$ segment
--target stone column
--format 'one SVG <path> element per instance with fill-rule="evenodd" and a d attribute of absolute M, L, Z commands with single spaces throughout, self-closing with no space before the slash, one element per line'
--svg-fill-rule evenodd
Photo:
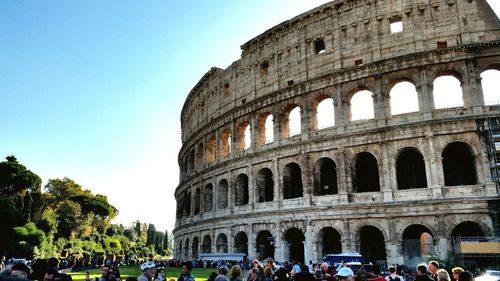
<path fill-rule="evenodd" d="M 438 224 L 437 243 L 437 253 L 436 253 L 440 258 L 445 259 L 447 258 L 448 254 L 451 250 L 450 246 L 451 242 L 446 235 L 447 231 L 446 227 L 447 227 L 446 221 L 444 215 L 440 215 L 438 218 Z M 436 238 L 433 237 L 434 242 Z"/>
<path fill-rule="evenodd" d="M 256 251 L 254 233 L 253 228 L 253 224 L 249 224 L 249 228 L 248 243 L 248 259 L 251 260 L 255 259 L 256 257 Z"/>
<path fill-rule="evenodd" d="M 420 67 L 420 74 L 421 84 L 416 87 L 417 88 L 419 105 L 420 112 L 423 113 L 424 120 L 431 120 L 433 117 L 434 106 L 433 89 L 433 81 L 428 81 L 427 73 L 425 67 Z"/>
<path fill-rule="evenodd" d="M 275 238 L 275 260 L 279 262 L 284 262 L 285 260 L 285 244 L 282 236 L 279 232 Z M 278 224 L 278 230 L 279 228 L 279 222 Z"/>
<path fill-rule="evenodd" d="M 381 127 L 386 127 L 386 120 L 390 114 L 387 110 L 390 108 L 389 104 L 389 100 L 383 91 L 382 79 L 382 75 L 375 75 L 376 83 L 376 88 L 373 93 L 374 111 L 374 116 L 378 126 Z"/>
<path fill-rule="evenodd" d="M 305 256 L 304 254 L 305 263 L 308 264 L 310 260 L 311 262 L 313 259 L 313 252 L 312 233 L 312 227 L 311 222 L 306 222 L 306 231 L 305 235 L 304 252 Z"/>
<path fill-rule="evenodd" d="M 392 174 L 393 168 L 389 160 L 388 152 L 387 143 L 382 143 L 382 165 L 379 164 L 379 177 L 384 180 L 381 184 L 381 190 L 383 193 L 383 198 L 384 202 L 390 202 L 394 201 L 393 191 L 397 188 L 397 184 L 395 178 Z"/>
<path fill-rule="evenodd" d="M 341 148 L 338 155 L 337 162 L 338 167 L 337 168 L 338 184 L 339 200 L 340 204 L 347 204 L 349 203 L 348 192 L 349 194 L 349 189 L 348 185 L 351 183 L 348 180 L 347 170 L 346 166 L 345 151 Z"/>
<path fill-rule="evenodd" d="M 335 120 L 335 126 L 337 130 L 337 133 L 343 133 L 344 131 L 344 127 L 345 125 L 348 112 L 346 112 L 346 107 L 343 100 L 342 89 L 341 85 L 336 87 L 335 96 L 334 108 Z"/>
<path fill-rule="evenodd" d="M 342 239 L 344 242 L 341 246 L 342 248 L 342 252 L 353 252 L 357 250 L 355 249 L 357 248 L 353 247 L 353 241 L 351 233 L 350 221 L 346 220 L 343 221 L 344 229 L 344 237 L 342 237 Z"/>
<path fill-rule="evenodd" d="M 303 97 L 301 101 L 302 105 L 300 110 L 301 116 L 301 140 L 306 142 L 309 138 L 310 131 L 312 126 L 311 119 L 312 112 L 311 111 L 311 106 L 308 98 L 307 97 Z M 303 91 L 302 88 L 301 91 Z"/>

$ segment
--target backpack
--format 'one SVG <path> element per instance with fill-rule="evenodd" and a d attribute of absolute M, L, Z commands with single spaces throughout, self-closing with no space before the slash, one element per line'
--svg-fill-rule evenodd
<path fill-rule="evenodd" d="M 396 276 L 395 278 L 391 278 L 393 277 L 389 275 L 390 276 L 388 276 L 390 281 L 400 281 L 402 280 L 398 277 L 400 276 Z"/>

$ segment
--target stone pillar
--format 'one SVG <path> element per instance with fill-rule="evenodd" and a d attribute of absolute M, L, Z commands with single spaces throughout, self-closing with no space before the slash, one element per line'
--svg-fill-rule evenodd
<path fill-rule="evenodd" d="M 390 108 L 389 104 L 389 100 L 383 91 L 382 79 L 382 75 L 375 75 L 376 83 L 376 88 L 373 94 L 374 110 L 374 116 L 378 126 L 381 127 L 386 127 L 386 120 L 390 114 L 387 110 Z"/>
<path fill-rule="evenodd" d="M 304 259 L 306 264 L 313 260 L 313 252 L 312 233 L 312 226 L 310 222 L 306 222 L 306 231 L 305 235 L 304 252 Z"/>
<path fill-rule="evenodd" d="M 353 247 L 353 242 L 354 240 L 351 233 L 350 221 L 346 220 L 343 221 L 344 229 L 344 237 L 342 237 L 342 240 L 345 242 L 341 244 L 342 250 L 342 252 L 355 252 L 357 248 Z"/>
<path fill-rule="evenodd" d="M 279 262 L 284 262 L 285 260 L 285 244 L 281 233 L 278 233 L 276 237 L 275 238 L 275 260 Z M 278 230 L 279 228 L 279 223 L 278 225 Z"/>
<path fill-rule="evenodd" d="M 308 98 L 304 97 L 302 99 L 302 105 L 300 110 L 301 116 L 301 140 L 306 142 L 309 138 L 310 131 L 312 126 L 311 117 L 312 113 L 311 112 L 311 106 Z"/>
<path fill-rule="evenodd" d="M 348 118 L 348 112 L 346 112 L 346 107 L 343 98 L 342 92 L 342 88 L 341 86 L 337 86 L 335 92 L 334 112 L 335 116 L 335 126 L 337 130 L 337 133 L 343 133 L 344 131 L 344 127 L 346 123 L 346 118 Z"/>
<path fill-rule="evenodd" d="M 256 251 L 254 233 L 253 228 L 253 224 L 249 224 L 249 228 L 248 243 L 248 259 L 251 260 L 255 259 L 256 257 Z"/>
<path fill-rule="evenodd" d="M 428 136 L 429 154 L 429 162 L 431 169 L 431 177 L 430 181 L 431 183 L 430 187 L 432 188 L 432 198 L 437 199 L 442 198 L 442 186 L 444 186 L 444 180 L 442 162 L 440 153 L 436 149 L 436 145 L 434 141 L 434 136 Z"/>
<path fill-rule="evenodd" d="M 382 165 L 379 164 L 379 178 L 384 180 L 381 183 L 381 190 L 383 193 L 383 198 L 384 202 L 390 202 L 394 201 L 393 191 L 398 188 L 396 183 L 395 185 L 395 177 L 396 176 L 392 175 L 393 167 L 389 160 L 388 152 L 387 143 L 382 143 Z"/>
<path fill-rule="evenodd" d="M 434 106 L 433 89 L 433 81 L 428 81 L 427 73 L 425 67 L 421 67 L 420 72 L 421 84 L 416 86 L 419 100 L 419 107 L 420 111 L 424 116 L 424 120 L 431 120 L 433 117 Z"/>
<path fill-rule="evenodd" d="M 345 152 L 342 148 L 341 150 L 340 148 L 337 160 L 337 164 L 338 166 L 337 170 L 338 184 L 339 200 L 340 204 L 348 204 L 349 202 L 349 187 L 348 185 L 350 184 L 349 177 L 347 174 L 348 169 L 346 167 L 347 163 L 346 162 Z"/>
<path fill-rule="evenodd" d="M 443 259 L 447 259 L 448 253 L 451 251 L 450 242 L 447 236 L 447 231 L 446 227 L 447 227 L 446 221 L 444 215 L 439 215 L 438 219 L 437 248 L 437 256 Z M 433 240 L 437 238 L 434 238 L 433 236 Z"/>
<path fill-rule="evenodd" d="M 402 251 L 400 247 L 401 244 L 397 233 L 395 227 L 394 218 L 387 218 L 389 227 L 389 238 L 387 242 L 386 241 L 387 261 L 389 265 L 401 264 L 404 264 L 404 258 L 402 254 Z"/>

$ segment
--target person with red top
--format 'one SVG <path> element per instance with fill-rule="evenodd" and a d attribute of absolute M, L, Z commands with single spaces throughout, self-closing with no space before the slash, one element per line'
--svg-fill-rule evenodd
<path fill-rule="evenodd" d="M 373 273 L 373 277 L 366 280 L 371 281 L 386 281 L 386 279 L 384 277 L 380 276 L 380 269 L 378 265 L 373 265 L 372 267 Z"/>

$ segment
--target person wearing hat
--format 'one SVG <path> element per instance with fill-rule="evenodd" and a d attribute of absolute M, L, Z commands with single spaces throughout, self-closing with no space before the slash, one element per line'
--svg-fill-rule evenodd
<path fill-rule="evenodd" d="M 155 276 L 153 280 L 156 281 L 165 281 L 166 279 L 166 275 L 164 267 L 158 267 L 156 271 L 156 272 Z"/>
<path fill-rule="evenodd" d="M 336 276 L 339 281 L 352 281 L 354 276 L 354 274 L 352 270 L 348 267 L 341 267 L 337 273 Z"/>
<path fill-rule="evenodd" d="M 188 261 L 187 261 L 183 263 L 182 268 L 182 272 L 179 276 L 177 280 L 178 281 L 195 281 L 195 279 L 194 277 L 191 273 L 192 267 L 192 262 Z"/>
<path fill-rule="evenodd" d="M 155 263 L 152 261 L 147 261 L 140 266 L 140 268 L 143 273 L 138 277 L 138 281 L 153 281 L 153 277 L 155 276 L 156 271 L 155 267 L 156 267 Z"/>
<path fill-rule="evenodd" d="M 227 266 L 225 265 L 221 265 L 219 268 L 218 272 L 218 276 L 215 279 L 215 281 L 229 281 L 227 274 L 229 270 Z"/>

